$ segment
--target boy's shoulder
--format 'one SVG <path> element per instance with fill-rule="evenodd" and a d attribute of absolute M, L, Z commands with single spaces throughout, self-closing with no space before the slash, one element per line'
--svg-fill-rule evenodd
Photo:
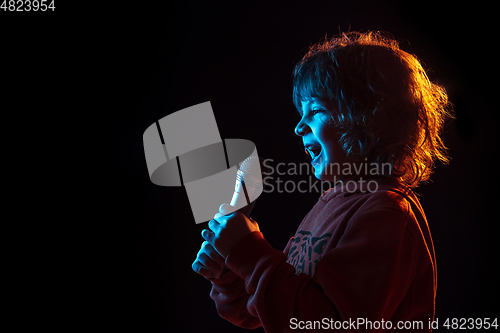
<path fill-rule="evenodd" d="M 373 179 L 368 181 L 364 180 L 344 184 L 340 184 L 326 192 L 322 195 L 320 199 L 333 204 L 338 204 L 339 200 L 351 205 L 355 205 L 362 210 L 375 210 L 388 209 L 401 211 L 407 214 L 411 209 L 412 203 L 418 205 L 418 199 L 410 188 L 404 185 L 396 179 L 392 178 L 386 179 Z"/>

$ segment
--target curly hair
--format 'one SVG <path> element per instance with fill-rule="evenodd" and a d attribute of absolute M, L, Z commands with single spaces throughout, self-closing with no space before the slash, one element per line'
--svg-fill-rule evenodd
<path fill-rule="evenodd" d="M 417 187 L 420 182 L 428 180 L 433 170 L 436 158 L 444 163 L 449 162 L 445 146 L 440 136 L 446 116 L 452 116 L 445 88 L 431 82 L 421 64 L 415 56 L 400 49 L 397 41 L 379 32 L 370 31 L 365 33 L 355 32 L 345 33 L 312 46 L 294 69 L 293 92 L 293 101 L 297 109 L 301 111 L 301 102 L 314 97 L 329 101 L 336 107 L 332 111 L 332 120 L 340 135 L 340 144 L 348 156 L 358 156 L 371 163 L 391 165 L 391 176 L 399 177 L 408 187 Z"/>

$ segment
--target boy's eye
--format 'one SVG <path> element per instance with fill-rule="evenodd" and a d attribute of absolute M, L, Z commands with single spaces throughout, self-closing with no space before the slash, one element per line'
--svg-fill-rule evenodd
<path fill-rule="evenodd" d="M 312 110 L 311 111 L 312 115 L 315 115 L 324 111 L 325 110 L 319 109 L 314 109 Z"/>

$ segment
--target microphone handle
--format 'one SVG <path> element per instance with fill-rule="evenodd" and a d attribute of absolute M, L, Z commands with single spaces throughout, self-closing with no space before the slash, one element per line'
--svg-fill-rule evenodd
<path fill-rule="evenodd" d="M 256 198 L 251 202 L 250 196 L 255 189 L 255 184 L 251 183 L 252 180 L 248 180 L 251 184 L 246 184 L 244 179 L 245 179 L 244 173 L 238 170 L 237 180 L 235 186 L 235 191 L 233 195 L 230 205 L 235 206 L 240 206 L 244 201 L 245 205 L 241 208 L 237 210 L 242 213 L 247 217 L 250 217 L 250 214 L 256 202 Z M 250 189 L 250 195 L 248 194 Z"/>
<path fill-rule="evenodd" d="M 238 211 L 242 213 L 248 218 L 250 217 L 250 214 L 257 200 L 254 200 L 247 205 L 238 210 Z M 215 279 L 219 279 L 229 270 L 226 265 L 224 265 L 220 273 Z M 244 181 L 241 182 L 241 183 L 247 202 L 249 201 L 249 198 Z"/>

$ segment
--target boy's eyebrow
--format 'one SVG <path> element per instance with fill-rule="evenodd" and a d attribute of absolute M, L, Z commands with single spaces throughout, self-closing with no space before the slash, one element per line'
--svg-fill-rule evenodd
<path fill-rule="evenodd" d="M 301 117 L 303 116 L 303 108 L 302 110 L 303 106 L 303 102 L 302 101 L 300 106 L 302 107 L 299 109 L 297 109 L 298 112 Z"/>
<path fill-rule="evenodd" d="M 303 116 L 303 108 L 305 104 L 309 103 L 309 106 L 307 107 L 311 108 L 312 106 L 312 105 L 316 104 L 313 99 L 303 99 L 301 102 L 300 106 L 301 108 L 296 110 L 298 111 L 298 112 L 301 117 Z"/>

